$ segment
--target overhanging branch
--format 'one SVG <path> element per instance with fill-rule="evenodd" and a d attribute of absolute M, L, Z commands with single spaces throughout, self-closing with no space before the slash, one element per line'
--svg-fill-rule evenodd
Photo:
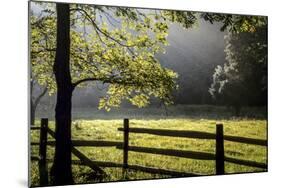
<path fill-rule="evenodd" d="M 80 84 L 84 82 L 93 81 L 100 81 L 104 83 L 115 84 L 125 85 L 132 86 L 143 86 L 143 84 L 127 80 L 124 80 L 116 78 L 98 78 L 90 77 L 92 78 L 88 78 L 82 79 L 77 81 L 72 84 L 73 88 L 73 89 Z"/>
<path fill-rule="evenodd" d="M 131 53 L 134 55 L 135 55 L 132 49 L 130 48 L 136 46 L 134 45 L 127 45 L 122 43 L 122 42 L 115 38 L 111 36 L 106 32 L 101 30 L 95 22 L 88 13 L 88 12 L 80 8 L 73 8 L 75 9 L 70 9 L 70 11 L 78 11 L 84 15 L 85 15 L 85 16 L 88 20 L 89 21 L 90 21 L 95 29 L 96 33 L 100 38 L 99 33 L 103 34 L 103 35 L 112 40 L 118 44 L 122 46 L 127 48 L 130 52 Z M 101 38 L 100 39 L 101 41 Z"/>
<path fill-rule="evenodd" d="M 78 81 L 76 81 L 76 82 L 72 84 L 73 88 L 74 88 L 80 84 L 84 82 L 91 81 L 100 81 L 96 78 L 85 78 L 87 79 L 82 79 Z"/>

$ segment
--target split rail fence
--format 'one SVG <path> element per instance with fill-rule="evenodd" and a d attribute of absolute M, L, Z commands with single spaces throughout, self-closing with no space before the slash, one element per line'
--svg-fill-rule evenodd
<path fill-rule="evenodd" d="M 150 173 L 169 175 L 174 177 L 191 176 L 198 176 L 199 174 L 186 173 L 163 169 L 142 166 L 138 165 L 128 164 L 128 155 L 129 151 L 136 152 L 172 156 L 200 160 L 215 160 L 216 175 L 220 175 L 225 173 L 225 162 L 227 162 L 259 168 L 267 169 L 267 164 L 246 160 L 237 159 L 225 156 L 224 151 L 224 140 L 228 141 L 263 146 L 267 147 L 267 140 L 249 138 L 225 135 L 223 133 L 223 124 L 216 124 L 216 133 L 211 133 L 186 130 L 173 130 L 159 129 L 137 128 L 129 128 L 129 119 L 124 119 L 123 128 L 118 128 L 118 131 L 123 131 L 123 142 L 115 141 L 89 140 L 91 141 L 79 140 L 72 140 L 72 153 L 80 160 L 73 160 L 71 164 L 85 165 L 89 167 L 101 178 L 107 175 L 106 174 L 101 167 L 115 167 L 122 168 L 125 173 L 127 169 L 138 170 Z M 215 154 L 212 153 L 171 149 L 153 148 L 136 146 L 129 146 L 129 133 L 148 134 L 162 136 L 177 137 L 215 140 L 216 143 Z M 47 162 L 51 162 L 51 160 L 47 158 L 47 145 L 55 146 L 55 132 L 48 127 L 48 119 L 41 119 L 41 127 L 31 127 L 31 130 L 40 130 L 40 142 L 38 143 L 32 142 L 31 145 L 39 145 L 39 157 L 31 156 L 31 160 L 37 160 L 38 162 L 40 177 L 40 185 L 48 185 L 48 179 Z M 123 150 L 123 163 L 106 162 L 102 161 L 91 160 L 75 147 L 84 147 L 82 146 L 101 147 L 115 147 L 118 149 Z M 47 134 L 54 138 L 54 140 L 47 141 Z"/>

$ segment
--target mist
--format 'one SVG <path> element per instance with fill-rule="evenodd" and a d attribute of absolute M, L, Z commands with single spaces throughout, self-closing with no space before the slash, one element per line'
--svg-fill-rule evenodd
<path fill-rule="evenodd" d="M 164 67 L 169 68 L 176 72 L 178 75 L 177 83 L 180 88 L 173 93 L 174 105 L 189 104 L 213 104 L 213 101 L 208 91 L 212 80 L 214 69 L 217 65 L 221 65 L 225 62 L 224 43 L 224 38 L 225 32 L 220 31 L 221 24 L 211 24 L 201 19 L 200 19 L 197 25 L 189 29 L 184 29 L 179 25 L 175 23 L 170 26 L 169 30 L 168 41 L 169 45 L 164 49 L 166 49 L 165 53 L 158 54 L 157 58 Z M 107 86 L 97 82 L 90 87 L 82 88 L 76 88 L 73 94 L 72 104 L 74 111 L 77 109 L 90 109 L 97 110 L 100 97 L 104 96 Z M 38 111 L 46 116 L 46 113 L 52 117 L 54 113 L 55 99 L 55 95 L 53 96 L 45 96 L 40 103 Z M 161 108 L 157 114 L 165 115 L 167 113 L 165 108 L 158 99 L 152 99 L 150 104 L 147 108 Z M 120 108 L 116 109 L 112 109 L 112 111 L 123 111 L 127 108 L 134 110 L 134 114 L 143 111 L 125 101 L 124 100 Z M 105 114 L 109 112 L 101 111 Z"/>

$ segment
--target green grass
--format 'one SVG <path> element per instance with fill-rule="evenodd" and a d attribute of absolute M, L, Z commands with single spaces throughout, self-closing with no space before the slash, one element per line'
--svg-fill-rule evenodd
<path fill-rule="evenodd" d="M 207 161 L 181 158 L 151 154 L 145 154 L 133 152 L 129 152 L 129 164 L 135 164 L 150 167 L 154 167 L 190 173 L 197 173 L 205 175 L 215 174 L 215 161 Z M 130 135 L 129 144 L 133 146 L 137 146 L 198 151 L 213 153 L 215 152 L 215 141 L 207 140 L 170 137 L 131 133 Z M 122 132 L 116 130 L 118 127 L 122 127 L 122 119 L 117 120 L 77 120 L 73 122 L 72 135 L 72 139 L 87 140 L 103 140 L 122 141 L 123 137 Z M 130 127 L 154 128 L 176 130 L 193 130 L 205 132 L 215 133 L 216 120 L 204 119 L 179 118 L 175 119 L 130 119 Z M 267 124 L 266 120 L 244 119 L 230 119 L 226 120 L 220 120 L 224 125 L 224 134 L 251 138 L 266 139 L 267 133 Z M 230 142 L 225 140 L 225 156 L 232 157 L 238 159 L 250 160 L 263 163 L 266 163 L 267 157 L 267 151 L 266 147 Z M 118 163 L 122 163 L 123 158 L 122 151 L 112 147 L 79 147 L 78 149 L 88 157 L 100 161 L 109 161 Z M 122 168 L 104 168 L 106 172 L 109 176 L 102 181 L 112 181 L 132 179 L 140 179 L 163 178 L 170 176 L 155 175 L 138 171 L 129 171 L 127 177 L 122 177 Z M 89 183 L 94 182 L 91 178 L 92 170 L 84 166 L 73 165 L 73 172 L 75 183 Z M 226 173 L 235 173 L 264 171 L 264 169 L 250 167 L 228 163 L 225 163 L 225 169 Z M 32 162 L 31 167 L 31 182 L 33 186 L 37 186 L 39 182 L 37 162 Z M 32 131 L 31 136 L 32 141 L 39 141 L 39 131 Z M 31 146 L 31 156 L 38 156 L 38 146 Z M 53 159 L 54 149 L 55 148 L 48 146 L 48 158 Z M 50 121 L 49 124 L 52 129 L 54 129 L 54 122 Z M 49 162 L 49 167 L 52 165 Z"/>

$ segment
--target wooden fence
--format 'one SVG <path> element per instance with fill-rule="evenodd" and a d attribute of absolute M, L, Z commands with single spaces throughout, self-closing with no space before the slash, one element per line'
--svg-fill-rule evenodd
<path fill-rule="evenodd" d="M 162 174 L 179 177 L 180 176 L 198 176 L 198 174 L 187 173 L 149 167 L 128 164 L 128 151 L 171 156 L 201 160 L 215 160 L 216 168 L 216 174 L 220 175 L 225 173 L 224 163 L 227 162 L 254 167 L 267 169 L 267 164 L 257 162 L 226 157 L 224 154 L 224 140 L 241 143 L 252 144 L 267 147 L 267 140 L 264 140 L 242 137 L 223 135 L 223 124 L 216 124 L 216 134 L 206 132 L 192 131 L 156 129 L 140 128 L 129 128 L 129 119 L 124 119 L 123 128 L 118 128 L 118 131 L 123 131 L 123 142 L 94 140 L 89 141 L 81 140 L 72 140 L 72 152 L 79 160 L 72 161 L 72 164 L 85 165 L 89 167 L 102 179 L 106 174 L 100 167 L 114 167 L 123 168 L 123 173 L 128 169 L 138 170 L 150 173 Z M 152 148 L 137 146 L 129 146 L 129 133 L 134 133 L 149 134 L 161 136 L 177 137 L 216 140 L 216 145 L 215 154 L 211 153 L 203 152 L 156 148 Z M 52 161 L 46 157 L 47 145 L 54 146 L 55 144 L 55 140 L 47 141 L 47 132 L 55 139 L 55 133 L 48 126 L 48 119 L 41 119 L 41 127 L 32 127 L 31 130 L 40 130 L 40 143 L 31 143 L 31 145 L 39 145 L 39 157 L 32 156 L 32 160 L 38 160 L 40 175 L 40 185 L 48 185 L 47 167 L 46 163 Z M 75 147 L 84 147 L 82 146 L 103 147 L 114 147 L 123 150 L 123 163 L 108 162 L 92 160 L 87 157 Z"/>

